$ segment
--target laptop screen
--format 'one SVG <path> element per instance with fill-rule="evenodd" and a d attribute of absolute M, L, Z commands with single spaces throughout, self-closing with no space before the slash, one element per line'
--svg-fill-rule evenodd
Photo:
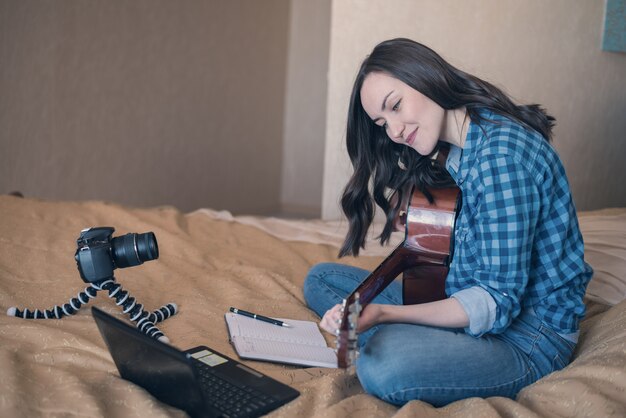
<path fill-rule="evenodd" d="M 140 385 L 158 399 L 172 406 L 192 412 L 202 411 L 204 406 L 200 390 L 196 382 L 193 370 L 185 354 L 167 345 L 145 335 L 134 328 L 96 308 L 92 306 L 92 311 L 98 327 L 107 345 L 121 376 L 125 379 Z"/>

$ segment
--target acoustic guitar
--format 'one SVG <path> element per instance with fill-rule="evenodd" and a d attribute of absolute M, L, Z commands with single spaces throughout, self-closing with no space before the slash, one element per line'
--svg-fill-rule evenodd
<path fill-rule="evenodd" d="M 357 332 L 358 317 L 363 309 L 402 272 L 403 304 L 415 304 L 445 299 L 445 282 L 453 252 L 455 222 L 461 202 L 459 188 L 449 188 L 429 190 L 434 199 L 432 205 L 428 200 L 417 188 L 413 188 L 405 211 L 400 211 L 395 224 L 405 229 L 405 238 L 391 253 L 343 302 L 342 320 L 337 334 L 336 348 L 339 368 L 347 368 L 353 365 L 358 357 Z"/>

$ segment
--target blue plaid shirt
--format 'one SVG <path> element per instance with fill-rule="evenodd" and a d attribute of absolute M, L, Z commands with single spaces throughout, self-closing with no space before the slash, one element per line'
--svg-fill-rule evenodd
<path fill-rule="evenodd" d="M 585 312 L 583 297 L 593 269 L 584 261 L 582 237 L 564 168 L 556 152 L 539 133 L 525 128 L 505 117 L 489 112 L 482 112 L 482 117 L 495 122 L 471 122 L 463 148 L 452 147 L 446 163 L 446 167 L 462 191 L 462 204 L 455 230 L 455 251 L 446 283 L 446 293 L 460 301 L 471 320 L 466 332 L 477 337 L 485 333 L 502 333 L 522 311 L 534 312 L 543 322 L 560 334 L 572 340 L 576 339 L 579 323 Z"/>

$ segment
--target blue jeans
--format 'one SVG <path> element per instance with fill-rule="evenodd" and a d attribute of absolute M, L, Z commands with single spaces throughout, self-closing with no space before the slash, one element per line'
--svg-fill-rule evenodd
<path fill-rule="evenodd" d="M 401 405 L 412 400 L 422 400 L 436 406 L 442 406 L 461 398 L 500 396 L 514 398 L 521 389 L 553 371 L 561 369 L 568 364 L 575 344 L 563 338 L 544 324 L 532 313 L 522 312 L 503 334 L 486 334 L 478 338 L 468 335 L 461 329 L 450 329 L 399 323 L 377 325 L 359 336 L 360 355 L 356 364 L 356 371 L 361 384 L 367 392 L 393 404 Z M 355 289 L 370 273 L 365 270 L 340 264 L 326 263 L 314 266 L 309 272 L 304 284 L 304 296 L 309 307 L 321 316 Z M 390 304 L 402 304 L 401 282 L 395 281 L 379 294 L 371 303 Z"/>

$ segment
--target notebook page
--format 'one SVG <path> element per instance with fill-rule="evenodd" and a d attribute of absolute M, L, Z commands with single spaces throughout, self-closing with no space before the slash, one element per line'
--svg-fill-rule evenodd
<path fill-rule="evenodd" d="M 231 339 L 241 336 L 270 341 L 317 346 L 326 348 L 327 344 L 316 323 L 311 321 L 305 321 L 290 319 L 276 318 L 291 325 L 291 327 L 283 327 L 233 313 L 226 313 L 225 318 L 228 326 Z"/>
<path fill-rule="evenodd" d="M 283 363 L 318 367 L 337 368 L 337 358 L 333 349 L 328 347 L 312 346 L 308 345 L 294 344 L 238 336 L 232 339 L 232 341 L 240 357 L 244 358 L 265 360 Z"/>

